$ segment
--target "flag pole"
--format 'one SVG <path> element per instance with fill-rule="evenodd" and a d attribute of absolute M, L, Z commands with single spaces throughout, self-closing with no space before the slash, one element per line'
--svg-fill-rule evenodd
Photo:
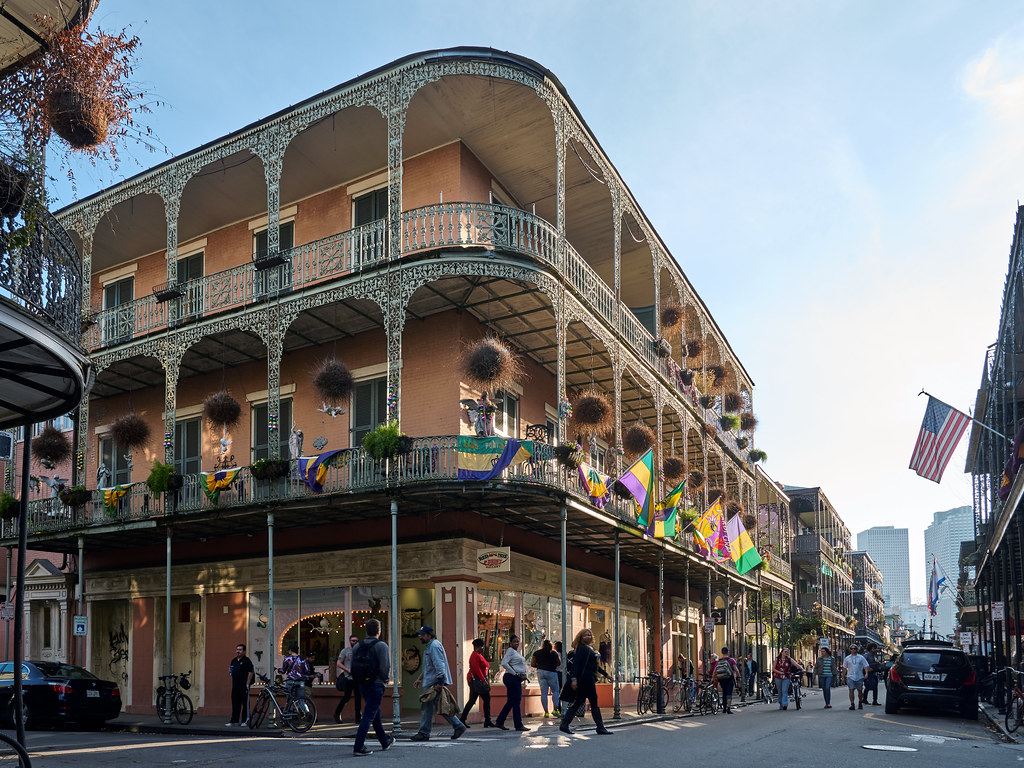
<path fill-rule="evenodd" d="M 918 396 L 924 394 L 948 407 L 952 408 L 963 414 L 969 418 L 971 422 L 1007 441 L 1012 443 L 1012 439 L 985 424 L 981 421 L 966 413 L 957 409 L 922 389 L 918 394 Z"/>

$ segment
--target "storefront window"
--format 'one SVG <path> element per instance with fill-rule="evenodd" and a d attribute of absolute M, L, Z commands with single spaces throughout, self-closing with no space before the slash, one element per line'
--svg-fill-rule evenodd
<path fill-rule="evenodd" d="M 640 670 L 640 636 L 639 613 L 628 611 L 621 611 L 622 630 L 624 636 L 623 661 L 621 673 L 621 682 L 632 682 L 639 680 Z"/>
<path fill-rule="evenodd" d="M 500 661 L 508 646 L 511 635 L 515 633 L 515 593 L 510 591 L 478 590 L 477 636 L 484 640 L 484 654 L 490 664 L 489 676 L 492 682 L 499 681 L 501 677 Z"/>
<path fill-rule="evenodd" d="M 589 626 L 594 637 L 594 649 L 598 652 L 599 665 L 611 675 L 614 669 L 613 649 L 614 613 L 611 609 L 605 606 L 599 606 L 591 605 L 588 612 Z"/>
<path fill-rule="evenodd" d="M 522 643 L 521 650 L 528 663 L 536 650 L 540 649 L 545 639 L 549 640 L 554 644 L 561 636 L 561 599 L 531 594 L 524 594 L 522 606 Z M 536 680 L 536 669 L 528 667 L 529 680 Z"/>

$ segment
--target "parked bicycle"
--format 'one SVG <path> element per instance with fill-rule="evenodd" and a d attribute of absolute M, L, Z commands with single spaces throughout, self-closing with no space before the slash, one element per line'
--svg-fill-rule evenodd
<path fill-rule="evenodd" d="M 265 675 L 257 673 L 257 678 L 262 682 L 264 687 L 251 708 L 248 721 L 249 727 L 255 729 L 261 726 L 271 708 L 275 710 L 276 720 L 285 724 L 296 733 L 305 733 L 316 723 L 317 713 L 314 703 L 308 696 L 288 697 L 284 684 L 273 681 Z M 287 698 L 284 707 L 277 701 L 281 694 Z"/>
<path fill-rule="evenodd" d="M 156 705 L 158 717 L 163 722 L 166 718 L 166 711 L 170 711 L 179 724 L 188 725 L 194 717 L 194 707 L 190 697 L 182 691 L 192 688 L 189 679 L 192 669 L 185 673 L 162 676 L 158 677 L 162 684 L 157 689 Z"/>
<path fill-rule="evenodd" d="M 1006 708 L 1005 723 L 1007 731 L 1011 733 L 1015 732 L 1024 720 L 1024 692 L 1020 684 L 1021 673 L 1011 667 L 1006 667 L 999 671 L 1006 676 L 1007 686 L 1011 690 Z"/>
<path fill-rule="evenodd" d="M 759 697 L 765 702 L 771 704 L 778 698 L 778 692 L 776 683 L 771 673 L 759 673 Z"/>
<path fill-rule="evenodd" d="M 705 676 L 698 685 L 698 690 L 696 696 L 696 710 L 698 714 L 716 714 L 720 706 L 720 695 L 714 683 L 715 682 Z"/>
<path fill-rule="evenodd" d="M 641 679 L 637 702 L 637 714 L 641 715 L 651 712 L 663 711 L 668 700 L 667 691 L 669 686 L 666 680 L 656 673 L 652 672 Z M 659 681 L 660 681 L 661 703 L 660 708 L 658 704 Z"/>
<path fill-rule="evenodd" d="M 681 711 L 689 712 L 693 710 L 696 700 L 698 688 L 696 681 L 691 678 L 687 677 L 679 680 L 673 697 L 669 700 L 673 702 L 673 711 L 677 713 Z"/>
<path fill-rule="evenodd" d="M 0 734 L 0 763 L 7 765 L 7 761 L 17 757 L 18 761 L 17 765 L 21 768 L 31 768 L 31 761 L 27 752 L 23 746 L 15 740 L 1 733 Z M 14 762 L 9 764 L 13 766 Z"/>

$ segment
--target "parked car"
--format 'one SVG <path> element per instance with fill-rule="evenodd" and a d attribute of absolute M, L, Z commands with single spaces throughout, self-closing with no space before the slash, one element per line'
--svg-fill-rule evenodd
<path fill-rule="evenodd" d="M 102 680 L 83 668 L 62 663 L 42 661 L 27 661 L 22 664 L 23 705 L 26 726 L 72 722 L 88 727 L 96 727 L 119 716 L 122 704 L 119 688 L 115 682 Z M 0 665 L 0 717 L 7 723 L 13 723 L 14 717 L 13 702 L 14 662 L 5 662 Z"/>
<path fill-rule="evenodd" d="M 889 671 L 885 709 L 886 714 L 896 714 L 902 706 L 941 709 L 957 708 L 965 718 L 978 719 L 978 702 L 977 675 L 967 655 L 962 649 L 941 641 L 915 641 L 905 646 Z"/>

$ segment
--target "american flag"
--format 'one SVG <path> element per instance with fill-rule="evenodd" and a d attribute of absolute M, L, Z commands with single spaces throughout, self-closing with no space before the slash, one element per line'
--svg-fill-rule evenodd
<path fill-rule="evenodd" d="M 910 468 L 920 476 L 938 483 L 963 433 L 971 421 L 970 417 L 930 396 L 928 404 L 910 463 Z"/>

